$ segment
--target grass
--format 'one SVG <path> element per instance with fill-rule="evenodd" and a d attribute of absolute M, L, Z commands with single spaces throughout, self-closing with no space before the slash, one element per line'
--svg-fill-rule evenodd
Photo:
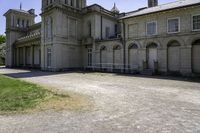
<path fill-rule="evenodd" d="M 65 93 L 60 93 L 50 90 L 44 88 L 35 84 L 30 83 L 20 80 L 1 75 L 0 76 L 0 114 L 2 114 L 16 112 L 36 111 L 41 110 L 55 109 L 59 110 L 64 109 L 68 109 L 75 110 L 73 109 L 79 110 L 86 106 L 89 107 L 87 98 L 84 97 L 80 95 L 75 94 L 71 94 L 69 95 Z"/>

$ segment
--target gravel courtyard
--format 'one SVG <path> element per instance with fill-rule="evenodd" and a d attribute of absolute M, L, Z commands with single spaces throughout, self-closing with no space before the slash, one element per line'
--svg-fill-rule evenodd
<path fill-rule="evenodd" d="M 64 91 L 68 91 L 78 93 L 89 98 L 93 104 L 92 109 L 84 111 L 76 111 L 64 110 L 60 111 L 52 110 L 27 114 L 4 115 L 0 115 L 0 133 L 117 133 L 115 132 L 124 133 L 200 133 L 200 82 L 196 81 L 191 81 L 181 78 L 148 77 L 112 74 L 94 73 L 69 72 L 63 73 L 56 73 L 22 70 L 0 68 L 0 74 L 5 74 L 14 77 L 23 79 L 31 82 L 49 86 Z"/>

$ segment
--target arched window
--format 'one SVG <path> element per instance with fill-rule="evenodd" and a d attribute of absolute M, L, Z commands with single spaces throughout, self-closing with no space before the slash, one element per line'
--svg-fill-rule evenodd
<path fill-rule="evenodd" d="M 100 51 L 100 68 L 102 68 L 106 67 L 107 61 L 107 54 L 106 47 L 105 46 L 101 46 Z"/>
<path fill-rule="evenodd" d="M 20 19 L 18 17 L 17 22 L 17 27 L 20 27 Z"/>
<path fill-rule="evenodd" d="M 134 44 L 130 44 L 128 48 L 128 68 L 132 70 L 133 68 L 133 70 L 137 70 L 138 69 L 139 61 L 138 57 L 139 58 L 138 52 L 138 48 L 137 44 L 133 43 Z"/>
<path fill-rule="evenodd" d="M 120 50 L 121 48 L 121 46 L 119 45 L 117 45 L 112 48 L 115 50 Z"/>
<path fill-rule="evenodd" d="M 101 46 L 100 51 L 106 50 L 106 47 L 105 46 Z"/>
<path fill-rule="evenodd" d="M 195 73 L 200 74 L 200 55 L 199 57 L 200 49 L 200 39 L 195 41 L 192 43 L 192 69 L 193 73 Z"/>
<path fill-rule="evenodd" d="M 79 8 L 80 6 L 79 0 L 76 0 L 76 7 Z"/>
<path fill-rule="evenodd" d="M 155 43 L 149 43 L 147 46 L 147 48 L 157 48 L 158 45 Z"/>
<path fill-rule="evenodd" d="M 133 44 L 129 45 L 128 49 L 137 49 L 138 48 L 137 44 Z"/>
<path fill-rule="evenodd" d="M 29 27 L 29 20 L 27 20 L 26 23 L 26 27 Z"/>
<path fill-rule="evenodd" d="M 172 41 L 170 41 L 167 46 L 168 46 L 167 51 L 167 55 L 168 61 L 167 59 L 168 67 L 168 71 L 171 72 L 178 72 L 180 71 L 181 61 L 180 52 L 181 54 L 180 49 L 181 44 L 177 41 L 175 40 L 174 40 Z"/>
<path fill-rule="evenodd" d="M 22 20 L 22 28 L 26 27 L 25 26 L 25 20 Z"/>
<path fill-rule="evenodd" d="M 53 21 L 51 17 L 50 16 L 47 20 L 46 32 L 46 36 L 47 38 L 51 38 L 53 33 L 52 31 L 54 31 L 52 29 Z"/>

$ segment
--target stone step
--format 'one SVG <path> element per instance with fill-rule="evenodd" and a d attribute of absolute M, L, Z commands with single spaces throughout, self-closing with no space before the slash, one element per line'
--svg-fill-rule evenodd
<path fill-rule="evenodd" d="M 142 71 L 141 74 L 144 75 L 152 76 L 154 73 L 155 72 L 151 69 L 146 69 Z"/>

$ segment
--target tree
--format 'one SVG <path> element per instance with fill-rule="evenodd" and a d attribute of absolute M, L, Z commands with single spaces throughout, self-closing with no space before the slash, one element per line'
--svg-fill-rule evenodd
<path fill-rule="evenodd" d="M 5 43 L 6 39 L 6 36 L 4 35 L 0 35 L 0 44 Z"/>
<path fill-rule="evenodd" d="M 6 39 L 5 35 L 0 35 L 0 65 L 3 65 L 5 62 L 5 57 L 6 47 L 5 43 Z"/>

